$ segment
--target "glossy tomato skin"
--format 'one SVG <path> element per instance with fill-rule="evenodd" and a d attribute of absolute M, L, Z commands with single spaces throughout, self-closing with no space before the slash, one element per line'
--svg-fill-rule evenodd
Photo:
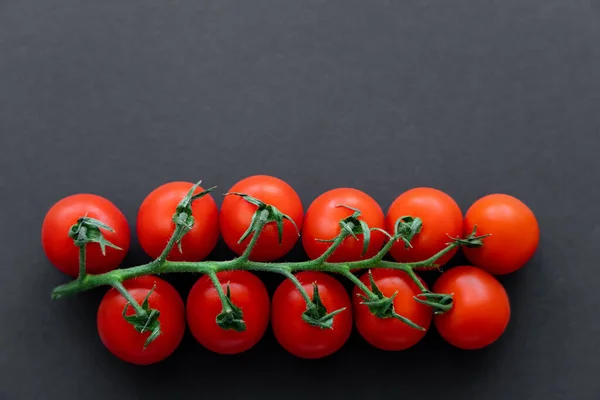
<path fill-rule="evenodd" d="M 410 327 L 396 318 L 381 319 L 372 314 L 367 306 L 362 304 L 363 299 L 357 295 L 364 293 L 355 285 L 353 292 L 354 317 L 356 326 L 362 337 L 370 344 L 379 349 L 389 351 L 397 351 L 407 349 L 415 345 L 425 336 L 426 332 Z M 374 269 L 371 274 L 377 286 L 386 297 L 391 297 L 397 292 L 394 302 L 394 308 L 397 313 L 409 319 L 426 330 L 430 327 L 432 319 L 432 308 L 415 301 L 414 297 L 422 292 L 419 288 L 405 272 L 389 269 Z M 365 272 L 359 279 L 370 288 L 369 275 Z"/>
<path fill-rule="evenodd" d="M 307 359 L 317 359 L 331 355 L 342 347 L 350 335 L 352 328 L 352 316 L 351 303 L 348 295 L 341 283 L 329 275 L 323 273 L 306 271 L 297 273 L 296 276 L 312 299 L 313 295 L 313 282 L 317 282 L 320 297 L 328 313 L 346 306 L 344 311 L 334 316 L 332 329 L 323 329 L 310 325 L 302 320 L 302 315 L 306 308 L 306 303 L 293 283 L 286 279 L 276 290 L 272 302 L 272 312 L 271 321 L 276 339 L 282 347 L 295 356 Z"/>
<path fill-rule="evenodd" d="M 385 218 L 382 209 L 374 199 L 362 191 L 351 188 L 338 188 L 323 193 L 312 202 L 307 211 L 303 228 L 302 237 L 303 248 L 310 259 L 315 259 L 322 255 L 331 245 L 331 243 L 319 241 L 333 239 L 339 234 L 341 229 L 339 221 L 352 215 L 353 211 L 344 207 L 336 207 L 340 204 L 359 209 L 362 213 L 359 218 L 365 221 L 370 228 L 376 228 L 385 229 Z M 385 239 L 385 234 L 374 230 L 371 234 L 370 243 L 366 253 L 362 256 L 364 241 L 363 235 L 359 235 L 357 240 L 353 237 L 347 237 L 327 260 L 331 262 L 348 262 L 371 258 L 381 249 Z"/>
<path fill-rule="evenodd" d="M 258 343 L 268 327 L 270 310 L 269 298 L 268 293 L 263 283 L 252 273 L 242 270 L 222 272 L 217 274 L 224 292 L 227 293 L 227 282 L 230 286 L 231 298 L 234 304 L 243 310 L 243 318 L 246 324 L 246 330 L 242 332 L 231 330 L 225 330 L 219 327 L 215 320 L 217 316 L 222 310 L 222 304 L 217 292 L 209 277 L 205 275 L 200 278 L 191 289 L 187 301 L 187 320 L 192 334 L 201 345 L 214 352 L 221 354 L 237 354 L 248 350 Z"/>
<path fill-rule="evenodd" d="M 481 269 L 471 266 L 462 266 L 453 268 L 442 274 L 434 284 L 433 291 L 437 293 L 454 293 L 453 307 L 449 312 L 434 316 L 434 323 L 441 336 L 449 343 L 461 349 L 472 350 L 483 348 L 495 342 L 505 330 L 510 320 L 510 306 L 508 296 L 503 286 L 492 275 Z"/>
<path fill-rule="evenodd" d="M 389 234 L 394 234 L 395 224 L 398 219 L 405 216 L 419 217 L 423 223 L 421 230 L 411 241 L 412 248 L 406 249 L 405 244 L 399 241 L 394 244 L 390 251 L 391 256 L 398 262 L 415 262 L 425 260 L 434 255 L 445 248 L 450 240 L 449 236 L 456 238 L 462 235 L 463 216 L 462 211 L 452 197 L 438 189 L 423 187 L 419 187 L 407 191 L 398 196 L 391 205 L 386 216 L 386 227 Z M 442 257 L 435 263 L 439 266 L 446 264 L 456 253 L 458 249 L 454 249 Z"/>
<path fill-rule="evenodd" d="M 86 271 L 91 274 L 99 274 L 115 269 L 123 260 L 130 246 L 130 228 L 124 215 L 112 202 L 100 196 L 92 194 L 76 194 L 64 198 L 53 205 L 47 213 L 43 222 L 41 234 L 43 248 L 47 257 L 57 269 L 70 276 L 77 277 L 79 273 L 79 249 L 68 235 L 71 226 L 75 224 L 80 217 L 87 216 L 101 221 L 112 228 L 114 232 L 101 230 L 104 237 L 122 250 L 106 247 L 106 255 L 102 254 L 100 245 L 96 243 L 90 243 L 86 245 Z"/>
<path fill-rule="evenodd" d="M 229 191 L 247 194 L 275 207 L 284 214 L 292 218 L 299 229 L 302 227 L 304 215 L 303 205 L 298 195 L 292 187 L 284 181 L 275 177 L 264 175 L 255 175 L 243 179 L 235 184 Z M 248 236 L 242 243 L 238 244 L 239 240 L 248 228 L 257 207 L 236 195 L 225 196 L 221 207 L 220 222 L 222 235 L 229 248 L 239 255 L 243 253 L 251 239 L 252 235 Z M 264 228 L 250 256 L 251 260 L 264 262 L 273 261 L 282 257 L 290 251 L 298 241 L 298 231 L 289 220 L 284 219 L 282 241 L 280 245 L 279 241 L 277 225 L 273 222 L 268 223 Z"/>
<path fill-rule="evenodd" d="M 151 276 L 143 276 L 122 283 L 140 305 L 150 290 L 156 285 L 156 287 L 149 298 L 149 306 L 153 309 L 157 309 L 160 313 L 159 318 L 161 333 L 146 349 L 142 348 L 150 332 L 140 333 L 121 316 L 127 301 L 120 293 L 113 288 L 108 291 L 100 303 L 97 315 L 97 327 L 101 341 L 110 352 L 120 359 L 129 363 L 139 365 L 147 365 L 159 362 L 171 355 L 181 342 L 185 329 L 185 311 L 183 301 L 177 291 L 167 282 L 157 277 Z M 133 308 L 129 306 L 128 315 L 135 315 Z"/>
<path fill-rule="evenodd" d="M 463 248 L 464 253 L 469 261 L 475 265 L 495 275 L 504 275 L 515 271 L 523 267 L 533 256 L 538 246 L 540 233 L 537 219 L 531 210 L 520 200 L 512 196 L 504 194 L 491 194 L 478 199 L 468 210 L 464 220 L 463 232 L 468 235 L 476 224 L 478 235 L 492 234 L 483 240 L 483 247 L 477 248 Z"/>
<path fill-rule="evenodd" d="M 157 258 L 162 252 L 175 230 L 175 224 L 171 221 L 177 206 L 193 186 L 191 182 L 169 182 L 153 190 L 143 201 L 138 212 L 137 223 L 137 235 L 140 243 L 145 252 L 152 258 Z M 194 227 L 182 238 L 182 253 L 176 244 L 166 258 L 172 261 L 200 261 L 206 258 L 215 247 L 219 237 L 219 217 L 218 208 L 212 196 L 208 194 L 192 203 L 192 213 L 195 219 Z M 200 193 L 205 189 L 198 187 L 194 193 Z"/>

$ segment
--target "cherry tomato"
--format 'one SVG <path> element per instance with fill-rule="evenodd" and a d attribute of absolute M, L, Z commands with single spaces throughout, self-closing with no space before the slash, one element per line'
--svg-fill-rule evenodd
<path fill-rule="evenodd" d="M 122 313 L 127 301 L 116 289 L 110 289 L 100 303 L 97 316 L 97 327 L 101 341 L 110 352 L 120 359 L 129 363 L 140 365 L 146 365 L 156 363 L 163 360 L 172 354 L 181 342 L 185 329 L 185 311 L 183 301 L 177 291 L 167 282 L 157 277 L 151 276 L 146 276 L 122 282 L 124 286 L 136 301 L 141 305 L 151 289 L 156 285 L 148 300 L 151 309 L 157 309 L 160 313 L 159 319 L 161 334 L 144 349 L 144 345 L 151 332 L 140 333 L 128 322 L 123 318 Z M 127 315 L 135 315 L 133 307 L 129 306 Z"/>
<path fill-rule="evenodd" d="M 209 350 L 221 354 L 236 354 L 248 350 L 258 343 L 267 329 L 269 318 L 270 307 L 268 293 L 263 283 L 252 273 L 242 270 L 221 272 L 217 274 L 224 292 L 227 293 L 227 285 L 229 284 L 231 299 L 235 305 L 243 310 L 243 318 L 246 324 L 246 330 L 241 332 L 223 329 L 216 324 L 216 316 L 222 311 L 222 304 L 216 289 L 207 275 L 202 276 L 195 284 L 190 291 L 187 302 L 187 321 L 193 335 L 199 343 Z"/>
<path fill-rule="evenodd" d="M 389 233 L 393 235 L 396 221 L 403 216 L 411 216 L 420 218 L 423 224 L 421 230 L 411 241 L 412 247 L 407 249 L 404 242 L 398 241 L 392 246 L 390 253 L 397 262 L 415 262 L 425 260 L 434 255 L 445 248 L 450 240 L 449 236 L 455 238 L 461 236 L 462 232 L 463 215 L 457 203 L 447 194 L 437 189 L 421 187 L 408 190 L 395 199 L 388 211 L 386 218 L 386 226 Z M 454 249 L 440 258 L 436 263 L 439 267 L 445 264 L 456 254 L 458 249 Z"/>
<path fill-rule="evenodd" d="M 292 219 L 300 230 L 303 222 L 303 205 L 298 195 L 291 186 L 279 178 L 263 175 L 255 175 L 244 179 L 236 183 L 228 192 L 244 193 L 274 207 Z M 222 235 L 229 248 L 239 255 L 243 253 L 251 239 L 252 233 L 242 243 L 238 244 L 238 241 L 249 227 L 257 207 L 238 196 L 230 195 L 225 197 L 222 204 L 220 218 Z M 257 242 L 251 252 L 250 259 L 256 261 L 271 261 L 281 258 L 291 250 L 298 240 L 298 232 L 290 220 L 284 219 L 282 240 L 279 244 L 278 230 L 275 222 L 268 223 L 263 229 Z"/>
<path fill-rule="evenodd" d="M 474 248 L 463 248 L 464 253 L 471 263 L 496 275 L 503 275 L 516 271 L 525 265 L 534 254 L 537 248 L 540 234 L 537 219 L 531 210 L 522 202 L 514 197 L 504 194 L 491 194 L 477 200 L 467 211 L 464 222 L 464 235 L 472 232 L 474 226 L 476 226 L 478 235 L 490 234 L 492 235 L 483 239 L 484 247 Z"/>
<path fill-rule="evenodd" d="M 317 282 L 319 294 L 323 304 L 329 313 L 344 307 L 347 309 L 333 317 L 332 329 L 323 329 L 309 324 L 302 319 L 302 315 L 306 309 L 306 304 L 302 296 L 291 280 L 287 279 L 276 289 L 272 302 L 272 316 L 271 321 L 276 339 L 282 347 L 295 356 L 308 359 L 316 359 L 328 356 L 340 349 L 347 340 L 352 330 L 352 318 L 351 303 L 348 295 L 341 283 L 334 278 L 324 273 L 305 271 L 295 275 L 312 300 L 313 296 L 313 282 Z"/>
<path fill-rule="evenodd" d="M 455 294 L 452 309 L 444 314 L 434 316 L 434 323 L 441 336 L 449 343 L 459 348 L 469 350 L 482 348 L 491 344 L 497 340 L 505 330 L 509 322 L 510 316 L 510 306 L 508 296 L 504 288 L 492 275 L 481 269 L 470 266 L 460 266 L 449 270 L 441 275 L 434 284 L 433 291 L 439 293 Z"/>
<path fill-rule="evenodd" d="M 158 187 L 147 196 L 142 203 L 138 212 L 137 223 L 137 233 L 140 244 L 146 253 L 152 258 L 156 258 L 161 254 L 176 228 L 172 218 L 180 201 L 187 195 L 193 184 L 188 182 L 171 182 Z M 215 247 L 219 237 L 219 218 L 218 209 L 213 197 L 209 194 L 192 202 L 192 214 L 195 220 L 193 227 L 181 240 L 182 253 L 176 244 L 167 256 L 168 261 L 199 261 L 205 259 Z M 198 187 L 194 193 L 200 193 L 205 189 Z"/>
<path fill-rule="evenodd" d="M 312 202 L 307 211 L 302 234 L 302 241 L 304 249 L 310 259 L 315 259 L 322 255 L 331 245 L 331 243 L 319 241 L 335 238 L 341 231 L 339 221 L 352 215 L 353 211 L 345 207 L 338 207 L 338 205 L 349 206 L 360 210 L 362 214 L 359 218 L 365 221 L 370 228 L 385 229 L 385 219 L 382 209 L 376 201 L 364 192 L 351 188 L 338 188 L 323 193 Z M 385 239 L 385 235 L 377 231 L 372 231 L 369 246 L 364 256 L 361 256 L 364 245 L 363 235 L 358 235 L 358 240 L 351 236 L 346 238 L 327 259 L 331 262 L 350 262 L 373 257 L 381 248 Z"/>
<path fill-rule="evenodd" d="M 106 247 L 106 254 L 102 255 L 101 246 L 97 243 L 87 243 L 86 248 L 86 271 L 91 274 L 99 274 L 115 269 L 123 260 L 130 246 L 130 228 L 124 215 L 113 203 L 102 197 L 91 194 L 76 194 L 64 198 L 53 205 L 47 213 L 43 222 L 41 235 L 43 248 L 47 257 L 55 267 L 64 273 L 73 277 L 77 277 L 79 273 L 79 249 L 68 234 L 72 225 L 76 224 L 79 218 L 85 216 L 99 220 L 112 228 L 114 232 L 102 229 L 101 231 L 106 240 L 121 248 L 122 250 Z"/>
<path fill-rule="evenodd" d="M 415 345 L 425 336 L 426 332 L 411 327 L 396 318 L 379 318 L 372 314 L 368 307 L 362 303 L 363 299 L 358 295 L 363 293 L 356 285 L 353 290 L 353 300 L 355 324 L 362 337 L 373 346 L 380 349 L 390 351 L 404 350 Z M 420 289 L 405 272 L 389 269 L 374 269 L 371 274 L 378 288 L 386 297 L 390 297 L 397 293 L 394 299 L 394 308 L 396 313 L 407 318 L 427 330 L 430 326 L 432 318 L 432 309 L 427 306 L 416 301 L 413 297 L 421 293 Z M 370 282 L 367 272 L 361 276 L 360 280 L 370 288 Z"/>

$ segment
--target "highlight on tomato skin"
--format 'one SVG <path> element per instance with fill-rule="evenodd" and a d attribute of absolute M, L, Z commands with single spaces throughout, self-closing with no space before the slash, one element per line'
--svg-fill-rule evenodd
<path fill-rule="evenodd" d="M 484 239 L 484 245 L 479 248 L 463 248 L 463 251 L 469 262 L 495 275 L 505 275 L 516 271 L 523 267 L 534 255 L 538 246 L 540 237 L 540 231 L 537 219 L 531 209 L 516 197 L 505 194 L 490 194 L 479 199 L 472 204 L 466 213 L 463 225 L 463 234 L 468 234 L 476 226 L 478 235 L 491 234 Z"/>
<path fill-rule="evenodd" d="M 46 213 L 41 230 L 41 240 L 44 252 L 51 263 L 60 271 L 72 277 L 77 277 L 79 273 L 79 249 L 69 235 L 70 228 L 77 223 L 78 219 L 85 216 L 97 219 L 113 229 L 113 231 L 101 230 L 106 240 L 121 248 L 121 250 L 107 246 L 103 255 L 99 243 L 87 243 L 86 248 L 86 272 L 92 274 L 99 274 L 111 271 L 119 266 L 125 258 L 130 246 L 130 229 L 126 218 L 120 209 L 113 203 L 104 197 L 93 194 L 80 193 L 68 196 L 55 203 Z"/>
<path fill-rule="evenodd" d="M 138 303 L 142 304 L 148 293 L 152 291 L 149 297 L 149 305 L 152 309 L 156 309 L 160 312 L 159 319 L 161 334 L 144 349 L 144 345 L 151 331 L 140 333 L 127 321 L 123 318 L 122 314 L 127 301 L 116 289 L 112 288 L 106 293 L 99 306 L 97 314 L 97 327 L 100 338 L 105 347 L 118 358 L 126 362 L 137 365 L 146 365 L 158 363 L 171 355 L 178 347 L 183 337 L 185 330 L 185 310 L 183 301 L 180 295 L 172 285 L 160 278 L 153 276 L 146 276 L 125 281 L 123 285 Z M 135 315 L 133 307 L 129 306 L 127 315 Z"/>
<path fill-rule="evenodd" d="M 256 345 L 263 336 L 269 324 L 270 310 L 270 302 L 267 289 L 260 279 L 250 272 L 242 270 L 218 272 L 217 277 L 221 283 L 222 289 L 226 294 L 229 287 L 232 302 L 243 310 L 243 319 L 246 325 L 246 331 L 224 330 L 216 322 L 216 317 L 222 310 L 221 300 L 210 278 L 206 275 L 202 276 L 194 285 L 189 293 L 186 304 L 186 312 L 188 325 L 193 336 L 200 344 L 209 350 L 219 354 L 237 354 L 247 351 Z"/>
<path fill-rule="evenodd" d="M 390 250 L 390 255 L 398 262 L 418 262 L 429 258 L 445 248 L 450 240 L 462 236 L 463 214 L 455 200 L 443 191 L 434 188 L 418 187 L 406 191 L 397 197 L 389 207 L 386 217 L 386 229 L 390 234 L 394 234 L 396 221 L 404 216 L 420 217 L 423 224 L 420 231 L 411 241 L 411 246 L 407 248 L 402 241 L 396 242 Z M 446 264 L 456 253 L 459 249 L 454 249 L 437 260 L 436 264 L 440 267 Z"/>
<path fill-rule="evenodd" d="M 498 340 L 505 331 L 509 323 L 511 312 L 509 298 L 503 286 L 494 276 L 479 268 L 471 266 L 457 266 L 443 273 L 434 284 L 433 289 L 434 293 L 444 293 L 453 294 L 453 305 L 449 312 L 434 316 L 434 323 L 439 334 L 450 344 L 463 350 L 477 350 L 490 345 Z"/>
<path fill-rule="evenodd" d="M 267 223 L 250 255 L 250 260 L 267 262 L 277 260 L 289 253 L 299 240 L 298 229 L 302 228 L 304 217 L 304 209 L 301 199 L 294 189 L 285 181 L 276 177 L 265 175 L 255 175 L 240 180 L 229 189 L 228 193 L 234 192 L 246 194 L 276 208 L 282 213 L 289 216 L 294 222 L 296 226 L 290 221 L 286 219 L 283 220 L 283 231 L 281 244 L 279 240 L 278 229 L 274 222 Z M 220 215 L 220 227 L 222 236 L 228 247 L 238 255 L 242 255 L 251 239 L 252 234 L 241 243 L 237 243 L 249 227 L 257 207 L 238 196 L 231 195 L 225 197 L 221 206 Z"/>
<path fill-rule="evenodd" d="M 353 188 L 337 188 L 328 191 L 317 197 L 308 207 L 302 232 L 302 241 L 303 247 L 309 259 L 315 259 L 322 255 L 331 246 L 331 242 L 323 242 L 323 240 L 331 240 L 340 234 L 341 229 L 339 224 L 341 220 L 353 214 L 353 210 L 339 205 L 352 207 L 361 211 L 359 219 L 365 221 L 370 228 L 385 229 L 385 216 L 379 204 L 370 196 L 364 192 Z M 328 257 L 327 262 L 348 262 L 371 258 L 381 249 L 386 238 L 384 233 L 377 231 L 372 231 L 369 246 L 365 254 L 363 256 L 364 239 L 361 234 L 357 238 L 347 237 L 337 249 Z"/>
<path fill-rule="evenodd" d="M 313 300 L 313 282 L 317 282 L 320 298 L 328 313 L 346 307 L 346 309 L 333 317 L 332 329 L 325 329 L 310 325 L 302 319 L 302 315 L 306 309 L 305 301 L 296 287 L 289 279 L 284 280 L 275 291 L 272 301 L 271 323 L 275 337 L 279 344 L 290 353 L 300 358 L 311 359 L 317 359 L 329 356 L 341 349 L 348 339 L 352 329 L 352 306 L 349 296 L 342 284 L 331 276 L 321 272 L 306 271 L 294 274 Z"/>
<path fill-rule="evenodd" d="M 138 210 L 137 221 L 137 234 L 141 247 L 151 258 L 155 259 L 161 254 L 176 228 L 172 219 L 179 202 L 185 197 L 194 185 L 193 183 L 176 181 L 166 183 L 158 187 L 146 196 Z M 181 240 L 181 252 L 177 245 L 172 248 L 167 257 L 168 261 L 200 261 L 206 258 L 216 246 L 219 236 L 219 213 L 217 205 L 210 193 L 192 203 L 192 212 L 195 222 L 192 228 Z M 199 185 L 193 194 L 201 193 L 204 189 Z"/>

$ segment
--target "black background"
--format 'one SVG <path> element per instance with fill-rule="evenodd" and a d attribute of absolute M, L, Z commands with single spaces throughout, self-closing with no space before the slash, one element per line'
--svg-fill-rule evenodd
<path fill-rule="evenodd" d="M 162 0 L 128 1 L 0 0 L 0 159 L 2 264 L 0 268 L 0 399 L 208 398 L 316 398 L 575 399 L 600 399 L 600 326 L 597 301 L 600 288 L 596 250 L 600 234 L 598 181 L 600 141 L 600 4 L 597 0 L 411 1 L 208 1 Z M 496 344 L 479 352 L 461 352 L 444 343 L 433 330 L 412 350 L 389 354 L 371 348 L 355 333 L 341 352 L 320 361 L 302 361 L 283 352 L 270 333 L 251 351 L 235 357 L 217 356 L 204 350 L 187 335 L 177 353 L 159 365 L 143 368 L 123 364 L 104 349 L 96 333 L 95 312 L 104 288 L 62 301 L 50 301 L 51 288 L 68 280 L 46 262 L 38 236 L 45 211 L 58 199 L 76 192 L 93 192 L 109 198 L 123 210 L 134 228 L 138 205 L 153 188 L 170 180 L 203 180 L 225 192 L 235 181 L 257 172 L 285 178 L 299 193 L 306 207 L 318 194 L 333 187 L 352 186 L 368 192 L 386 209 L 398 193 L 415 186 L 432 186 L 449 192 L 465 210 L 477 198 L 491 192 L 507 192 L 520 198 L 535 211 L 541 226 L 541 245 L 533 260 L 521 271 L 501 279 L 510 294 L 513 310 L 509 329 Z M 124 265 L 130 266 L 147 260 L 133 236 L 133 247 Z M 169 276 L 185 296 L 193 281 L 192 276 Z M 211 258 L 224 259 L 232 256 L 221 243 Z M 280 278 L 262 275 L 272 291 Z M 300 247 L 289 258 L 302 259 Z"/>

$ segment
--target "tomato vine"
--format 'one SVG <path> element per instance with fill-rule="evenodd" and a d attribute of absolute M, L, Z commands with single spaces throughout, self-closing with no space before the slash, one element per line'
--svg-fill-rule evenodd
<path fill-rule="evenodd" d="M 207 274 L 217 291 L 223 308 L 216 318 L 217 325 L 225 330 L 244 331 L 246 327 L 242 310 L 232 301 L 229 290 L 223 290 L 217 274 L 223 271 L 244 270 L 265 271 L 281 274 L 293 283 L 306 303 L 306 308 L 302 316 L 304 323 L 324 329 L 331 329 L 334 316 L 345 311 L 345 308 L 328 310 L 320 300 L 318 286 L 314 285 L 312 298 L 294 274 L 301 271 L 313 271 L 339 274 L 351 280 L 359 289 L 362 302 L 374 316 L 381 319 L 394 318 L 417 330 L 426 330 L 408 318 L 397 313 L 393 302 L 395 294 L 386 297 L 373 279 L 370 269 L 381 268 L 402 271 L 416 284 L 421 292 L 413 297 L 418 302 L 433 308 L 435 314 L 442 314 L 452 309 L 452 293 L 436 293 L 428 290 L 415 273 L 415 269 L 437 269 L 436 261 L 459 247 L 482 247 L 485 235 L 477 235 L 476 228 L 464 237 L 450 237 L 445 248 L 425 260 L 405 263 L 382 260 L 396 242 L 410 248 L 413 237 L 418 234 L 422 226 L 421 218 L 410 216 L 402 216 L 395 221 L 393 235 L 376 227 L 371 229 L 361 218 L 361 210 L 342 204 L 337 206 L 349 208 L 353 214 L 339 221 L 340 233 L 334 238 L 327 241 L 332 243 L 321 256 L 312 260 L 297 262 L 263 262 L 250 260 L 250 255 L 265 227 L 269 224 L 276 224 L 281 242 L 284 220 L 294 221 L 273 206 L 244 193 L 227 193 L 231 196 L 238 196 L 257 207 L 251 222 L 239 242 L 252 235 L 244 252 L 235 259 L 224 261 L 168 261 L 167 256 L 176 245 L 181 252 L 181 241 L 197 222 L 192 211 L 192 203 L 210 193 L 214 188 L 195 193 L 200 181 L 181 200 L 174 211 L 172 221 L 175 227 L 169 241 L 158 257 L 146 264 L 124 269 L 118 269 L 99 274 L 86 274 L 86 248 L 89 243 L 99 243 L 104 253 L 105 247 L 119 248 L 103 236 L 101 229 L 112 231 L 104 222 L 82 215 L 68 233 L 80 250 L 79 276 L 75 280 L 57 287 L 52 291 L 52 298 L 57 299 L 102 286 L 111 286 L 124 296 L 127 302 L 122 316 L 139 332 L 151 331 L 144 347 L 149 346 L 161 333 L 158 311 L 149 307 L 149 293 L 140 305 L 128 292 L 122 283 L 131 279 L 151 275 L 182 272 Z M 373 257 L 357 261 L 343 262 L 328 262 L 328 258 L 349 237 L 356 239 L 361 235 L 364 242 L 363 253 L 367 251 L 372 231 L 384 232 L 388 240 Z M 369 269 L 369 286 L 356 276 L 354 272 Z M 125 315 L 130 306 L 135 311 L 134 315 Z"/>

